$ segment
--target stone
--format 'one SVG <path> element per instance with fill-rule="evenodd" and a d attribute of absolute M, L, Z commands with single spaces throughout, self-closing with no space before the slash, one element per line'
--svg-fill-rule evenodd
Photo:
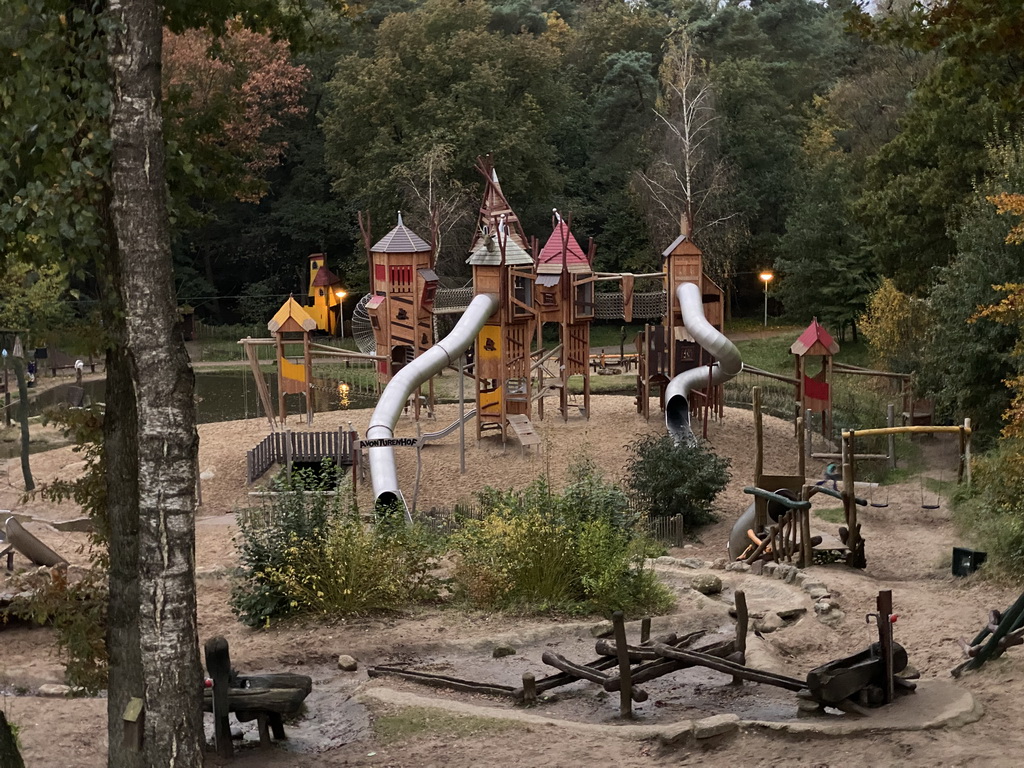
<path fill-rule="evenodd" d="M 717 594 L 721 592 L 722 588 L 722 582 L 721 578 L 713 574 L 702 574 L 693 578 L 691 582 L 691 588 L 700 593 L 706 595 Z"/>
<path fill-rule="evenodd" d="M 806 608 L 802 607 L 793 607 L 780 610 L 776 612 L 779 617 L 784 620 L 792 620 L 797 618 L 806 612 Z"/>
<path fill-rule="evenodd" d="M 711 569 L 716 570 L 724 570 L 727 565 L 727 560 L 724 558 L 717 558 L 711 565 Z"/>
<path fill-rule="evenodd" d="M 781 563 L 775 573 L 776 578 L 781 580 L 785 580 L 793 569 L 793 566 L 786 565 Z"/>
<path fill-rule="evenodd" d="M 57 530 L 63 532 L 79 532 L 90 533 L 93 529 L 93 522 L 91 518 L 87 517 L 80 517 L 67 520 L 50 522 L 50 525 Z"/>
<path fill-rule="evenodd" d="M 750 571 L 750 564 L 743 562 L 734 562 L 729 564 L 726 568 L 727 571 L 734 572 L 746 572 Z"/>
<path fill-rule="evenodd" d="M 754 575 L 761 575 L 763 571 L 764 565 L 764 560 L 758 560 L 758 561 L 750 565 L 750 573 Z"/>
<path fill-rule="evenodd" d="M 693 734 L 696 739 L 705 739 L 736 731 L 739 729 L 739 719 L 738 715 L 732 713 L 716 715 L 696 720 L 693 727 Z"/>
<path fill-rule="evenodd" d="M 357 660 L 353 657 L 346 654 L 338 656 L 338 668 L 343 671 L 352 672 L 357 670 L 358 666 Z"/>
<path fill-rule="evenodd" d="M 799 569 L 795 567 L 790 567 L 790 570 L 785 574 L 784 580 L 786 583 L 793 584 L 800 573 Z"/>
<path fill-rule="evenodd" d="M 614 625 L 609 620 L 595 625 L 590 628 L 590 633 L 592 637 L 599 638 L 608 637 L 614 633 Z"/>
<path fill-rule="evenodd" d="M 773 577 L 778 569 L 778 564 L 773 562 L 764 562 L 762 574 L 769 577 Z"/>
<path fill-rule="evenodd" d="M 691 557 L 681 559 L 680 564 L 685 567 L 693 569 L 702 569 L 706 567 L 706 563 L 702 559 Z"/>
<path fill-rule="evenodd" d="M 833 608 L 831 611 L 818 617 L 821 622 L 827 625 L 832 626 L 839 624 L 845 619 L 845 613 L 837 608 Z"/>
<path fill-rule="evenodd" d="M 809 574 L 801 570 L 797 575 L 794 583 L 802 587 L 808 581 L 812 578 Z"/>
<path fill-rule="evenodd" d="M 806 582 L 803 586 L 803 588 L 812 598 L 816 600 L 823 596 L 827 595 L 828 591 L 824 584 L 817 582 Z"/>
<path fill-rule="evenodd" d="M 63 684 L 48 683 L 40 686 L 38 690 L 38 695 L 45 697 L 65 697 L 72 692 L 71 686 Z"/>
<path fill-rule="evenodd" d="M 826 600 L 820 600 L 814 604 L 814 609 L 815 613 L 819 615 L 823 615 L 829 613 L 832 609 L 832 603 Z"/>
<path fill-rule="evenodd" d="M 766 614 L 763 618 L 759 619 L 754 622 L 754 629 L 764 634 L 772 633 L 783 627 L 784 623 L 783 619 L 776 612 L 772 612 Z"/>
<path fill-rule="evenodd" d="M 497 659 L 513 655 L 517 652 L 515 648 L 507 644 L 501 644 L 494 647 L 492 651 L 492 657 Z"/>

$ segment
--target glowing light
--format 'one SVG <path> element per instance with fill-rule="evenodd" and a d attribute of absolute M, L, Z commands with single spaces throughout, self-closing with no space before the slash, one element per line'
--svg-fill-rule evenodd
<path fill-rule="evenodd" d="M 343 299 L 347 296 L 347 292 L 342 290 L 338 290 L 340 291 L 336 291 L 336 297 L 339 299 Z"/>
<path fill-rule="evenodd" d="M 767 284 L 769 282 L 774 279 L 774 273 L 767 271 L 760 273 L 759 278 Z"/>

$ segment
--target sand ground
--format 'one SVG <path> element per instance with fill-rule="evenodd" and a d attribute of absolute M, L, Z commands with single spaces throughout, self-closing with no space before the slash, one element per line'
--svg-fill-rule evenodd
<path fill-rule="evenodd" d="M 623 739 L 615 733 L 614 700 L 606 701 L 608 729 L 587 732 L 526 724 L 497 726 L 485 720 L 463 727 L 438 716 L 404 738 L 386 739 L 371 724 L 398 710 L 386 705 L 363 706 L 352 695 L 380 683 L 337 671 L 336 655 L 350 653 L 363 664 L 457 655 L 463 662 L 485 670 L 495 639 L 532 634 L 555 646 L 560 631 L 573 638 L 583 631 L 564 622 L 429 608 L 388 617 L 291 623 L 257 631 L 239 625 L 227 605 L 231 586 L 226 571 L 235 564 L 233 511 L 252 503 L 245 477 L 245 452 L 267 433 L 265 420 L 201 425 L 200 468 L 206 473 L 197 525 L 197 584 L 201 638 L 223 633 L 231 643 L 232 661 L 238 669 L 304 672 L 313 676 L 316 693 L 292 743 L 266 752 L 245 748 L 232 764 L 242 766 L 386 766 L 667 765 L 672 764 L 822 766 L 895 765 L 1018 765 L 1024 737 L 1018 703 L 1024 690 L 1024 651 L 1017 649 L 958 682 L 975 696 L 986 712 L 978 722 L 963 727 L 834 738 L 772 734 L 752 728 L 697 748 Z M 812 613 L 757 641 L 776 670 L 798 675 L 823 662 L 862 650 L 874 631 L 864 622 L 880 589 L 892 589 L 898 615 L 895 635 L 925 679 L 949 680 L 949 670 L 963 658 L 955 638 L 974 636 L 990 608 L 1006 608 L 1018 594 L 1012 586 L 950 576 L 950 549 L 965 543 L 954 532 L 946 504 L 935 510 L 921 509 L 921 487 L 917 480 L 890 489 L 887 508 L 866 508 L 861 516 L 869 566 L 862 572 L 835 565 L 810 568 L 842 607 L 846 617 L 834 627 L 815 620 Z M 468 429 L 466 474 L 459 474 L 458 432 L 424 449 L 418 504 L 421 509 L 470 500 L 482 486 L 521 487 L 543 473 L 560 485 L 572 457 L 587 454 L 612 478 L 620 477 L 630 442 L 646 432 L 664 430 L 655 417 L 648 424 L 635 414 L 632 397 L 594 397 L 591 420 L 551 418 L 535 424 L 544 441 L 541 451 L 521 452 L 517 444 L 489 436 L 477 445 Z M 47 699 L 36 695 L 41 684 L 62 681 L 62 669 L 47 628 L 10 627 L 0 630 L 0 705 L 17 725 L 27 766 L 97 767 L 106 764 L 105 699 Z M 741 489 L 752 482 L 754 455 L 751 413 L 732 409 L 709 427 L 712 448 L 732 461 L 732 481 L 718 501 L 722 519 L 672 555 L 712 560 L 723 556 L 729 527 L 748 502 Z M 81 515 L 75 507 L 24 499 L 16 458 L 0 474 L 0 506 L 52 522 Z M 766 473 L 794 473 L 798 458 L 791 424 L 765 418 Z M 81 470 L 80 457 L 69 447 L 34 455 L 31 463 L 38 480 L 68 477 Z M 85 562 L 85 534 L 60 532 L 37 520 L 26 527 L 75 564 Z M 363 434 L 370 411 L 317 414 L 314 430 L 351 425 Z M 950 478 L 949 453 L 939 440 L 922 444 L 932 476 Z M 686 628 L 696 619 L 692 593 L 676 579 L 680 602 L 669 621 Z M 416 450 L 398 449 L 399 476 L 408 499 L 415 481 Z M 755 591 L 763 576 L 728 574 L 729 587 Z M 443 406 L 423 431 L 435 430 L 455 419 L 455 406 Z M 403 417 L 395 433 L 415 436 L 416 423 Z M 835 535 L 838 525 L 817 518 L 815 529 Z M 357 491 L 364 508 L 371 498 L 368 484 Z M 807 466 L 810 479 L 820 477 L 821 463 Z M 819 497 L 818 507 L 837 507 L 837 502 Z"/>

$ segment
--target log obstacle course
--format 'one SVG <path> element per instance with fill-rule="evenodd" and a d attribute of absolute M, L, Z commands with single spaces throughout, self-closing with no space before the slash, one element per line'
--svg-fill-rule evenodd
<path fill-rule="evenodd" d="M 954 677 L 958 677 L 965 671 L 978 669 L 988 661 L 999 657 L 1010 647 L 1024 644 L 1024 593 L 1004 612 L 994 609 L 989 612 L 987 623 L 970 643 L 960 637 L 957 641 L 968 658 L 950 672 Z"/>
<path fill-rule="evenodd" d="M 733 676 L 732 684 L 750 682 L 782 688 L 797 694 L 801 711 L 814 712 L 833 707 L 847 713 L 862 714 L 863 708 L 888 705 L 900 694 L 912 692 L 916 685 L 900 673 L 908 667 L 907 651 L 893 641 L 892 591 L 879 592 L 876 612 L 868 615 L 877 625 L 879 640 L 860 652 L 813 668 L 804 679 L 746 666 L 747 635 L 749 620 L 745 595 L 739 589 L 735 594 L 736 629 L 734 638 L 694 645 L 707 634 L 703 630 L 680 636 L 671 634 L 650 638 L 650 619 L 642 621 L 639 645 L 628 644 L 622 612 L 613 613 L 611 638 L 598 639 L 595 644 L 596 659 L 581 664 L 549 650 L 542 653 L 543 662 L 558 672 L 541 678 L 530 672 L 523 674 L 521 687 L 474 681 L 417 671 L 399 665 L 380 665 L 368 668 L 370 678 L 390 676 L 462 692 L 504 697 L 527 706 L 543 701 L 542 694 L 579 681 L 590 681 L 610 693 L 618 692 L 620 718 L 633 718 L 633 704 L 648 701 L 651 695 L 639 686 L 684 669 L 702 667 Z M 1024 595 L 1019 602 L 1024 615 Z"/>

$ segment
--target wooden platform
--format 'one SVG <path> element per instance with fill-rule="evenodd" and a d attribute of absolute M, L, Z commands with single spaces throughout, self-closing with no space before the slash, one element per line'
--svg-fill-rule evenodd
<path fill-rule="evenodd" d="M 514 414 L 507 417 L 509 425 L 521 445 L 521 453 L 526 447 L 535 446 L 540 446 L 542 443 L 541 435 L 537 434 L 530 420 L 526 415 L 518 414 Z"/>

